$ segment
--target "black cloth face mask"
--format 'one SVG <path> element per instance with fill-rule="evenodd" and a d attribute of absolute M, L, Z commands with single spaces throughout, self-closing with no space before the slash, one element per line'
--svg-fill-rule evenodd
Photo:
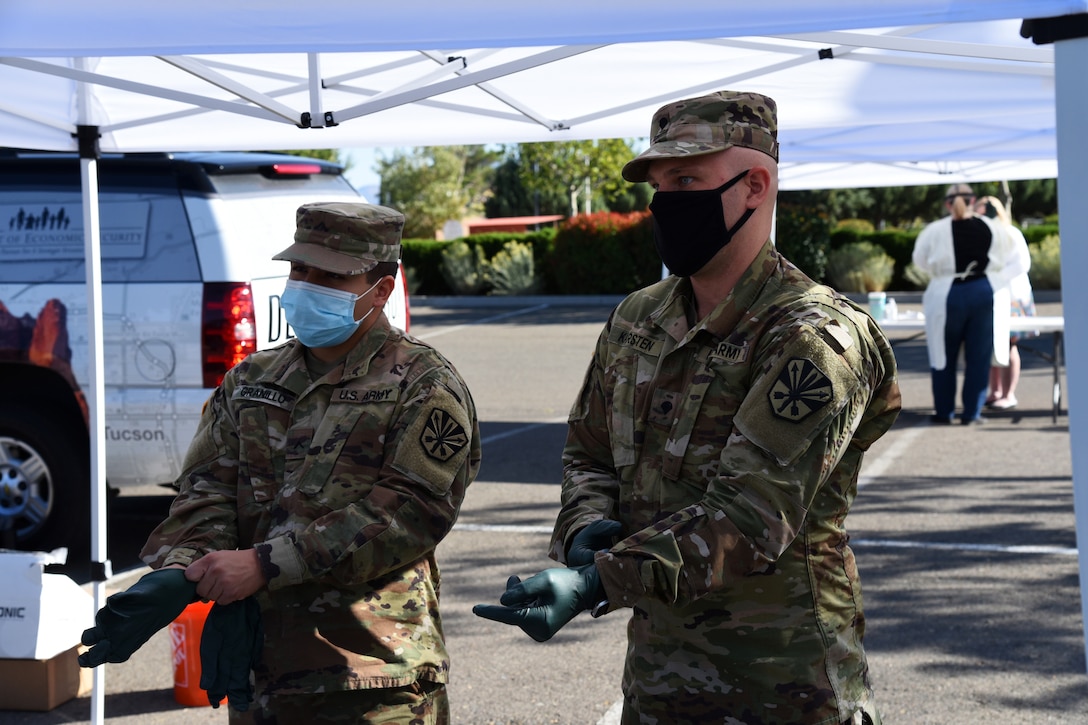
<path fill-rule="evenodd" d="M 726 227 L 720 196 L 748 174 L 750 169 L 740 173 L 714 190 L 656 192 L 649 206 L 653 215 L 655 246 L 664 264 L 674 275 L 686 277 L 698 272 L 723 248 L 754 213 L 755 209 L 747 209 L 732 228 Z"/>

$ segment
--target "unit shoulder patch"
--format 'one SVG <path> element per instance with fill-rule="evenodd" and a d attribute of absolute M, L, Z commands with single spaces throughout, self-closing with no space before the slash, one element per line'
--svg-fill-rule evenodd
<path fill-rule="evenodd" d="M 827 375 L 811 360 L 803 358 L 791 358 L 782 369 L 778 377 L 768 392 L 768 398 L 773 415 L 794 422 L 799 422 L 826 405 L 834 398 L 833 386 Z"/>
<path fill-rule="evenodd" d="M 464 448 L 468 443 L 468 435 L 464 427 L 448 412 L 439 408 L 434 408 L 430 413 L 420 435 L 419 441 L 427 455 L 439 461 L 447 461 Z"/>
<path fill-rule="evenodd" d="M 392 460 L 392 466 L 412 480 L 420 483 L 433 493 L 441 495 L 446 493 L 474 447 L 475 426 L 470 412 L 450 390 L 439 384 L 434 387 L 424 401 L 409 406 L 404 412 L 407 422 L 402 438 L 398 440 Z"/>
<path fill-rule="evenodd" d="M 808 325 L 803 325 L 791 331 L 780 353 L 772 351 L 763 373 L 757 376 L 733 420 L 736 427 L 751 443 L 768 453 L 782 466 L 791 465 L 816 442 L 825 438 L 823 432 L 829 424 L 855 398 L 862 383 L 849 361 L 834 348 L 818 330 Z"/>

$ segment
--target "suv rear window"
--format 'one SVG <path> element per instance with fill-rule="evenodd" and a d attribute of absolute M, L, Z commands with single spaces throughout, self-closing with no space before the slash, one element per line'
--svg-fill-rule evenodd
<path fill-rule="evenodd" d="M 271 154 L 189 153 L 172 155 L 156 154 L 103 157 L 98 163 L 102 262 L 102 278 L 105 283 L 143 283 L 200 282 L 201 276 L 197 252 L 183 197 L 266 197 L 278 194 L 319 198 L 324 194 L 356 193 L 335 164 Z M 0 283 L 81 283 L 85 281 L 83 228 L 79 161 L 73 155 L 18 154 L 0 155 Z"/>
<path fill-rule="evenodd" d="M 246 173 L 242 174 L 213 174 L 208 177 L 217 192 L 224 194 L 237 195 L 252 193 L 264 196 L 277 193 L 297 195 L 301 193 L 309 194 L 318 199 L 323 192 L 333 192 L 338 194 L 353 193 L 351 185 L 343 176 L 326 174 L 301 175 L 295 178 L 288 176 L 280 176 L 273 179 L 259 173 Z"/>
<path fill-rule="evenodd" d="M 148 283 L 201 281 L 193 237 L 179 192 L 177 175 L 164 165 L 140 164 L 111 165 L 104 160 L 99 165 L 99 186 L 102 265 L 102 278 L 105 283 Z M 0 282 L 85 283 L 82 202 L 78 161 L 36 162 L 21 161 L 0 165 Z"/>

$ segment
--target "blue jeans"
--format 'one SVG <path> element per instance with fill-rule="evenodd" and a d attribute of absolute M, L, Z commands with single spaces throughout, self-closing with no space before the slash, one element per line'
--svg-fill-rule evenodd
<path fill-rule="evenodd" d="M 946 303 L 947 317 L 944 333 L 946 361 L 944 370 L 931 369 L 932 390 L 937 417 L 952 419 L 955 408 L 957 362 L 962 347 L 966 366 L 962 391 L 963 421 L 970 421 L 979 417 L 987 393 L 993 348 L 993 291 L 988 278 L 983 277 L 951 286 Z"/>

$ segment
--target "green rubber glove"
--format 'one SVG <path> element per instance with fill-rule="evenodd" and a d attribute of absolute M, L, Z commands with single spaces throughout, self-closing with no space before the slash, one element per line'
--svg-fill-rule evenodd
<path fill-rule="evenodd" d="M 575 567 L 593 563 L 595 554 L 599 551 L 610 549 L 622 532 L 622 524 L 615 520 L 601 519 L 592 522 L 580 530 L 575 536 L 567 555 L 567 566 Z"/>
<path fill-rule="evenodd" d="M 502 623 L 516 625 L 537 642 L 547 641 L 580 612 L 592 608 L 604 597 L 599 575 L 593 563 L 578 568 L 549 568 L 523 582 L 515 576 L 508 578 L 506 590 L 500 598 L 501 606 L 479 604 L 473 607 L 473 613 L 481 617 Z"/>
<path fill-rule="evenodd" d="M 218 708 L 223 697 L 227 697 L 229 706 L 238 712 L 245 712 L 254 700 L 254 691 L 250 679 L 251 671 L 259 659 L 263 644 L 263 629 L 259 606 L 253 596 L 224 606 L 217 604 L 213 605 L 205 622 L 200 644 L 201 670 L 200 687 L 206 691 L 212 708 Z"/>
<path fill-rule="evenodd" d="M 128 589 L 110 596 L 103 607 L 95 614 L 95 626 L 84 631 L 81 637 L 82 644 L 92 647 L 77 658 L 81 667 L 96 667 L 106 662 L 119 663 L 125 661 L 157 632 L 168 625 L 192 602 L 196 600 L 196 583 L 186 580 L 184 569 L 171 569 L 153 571 L 145 575 Z"/>

